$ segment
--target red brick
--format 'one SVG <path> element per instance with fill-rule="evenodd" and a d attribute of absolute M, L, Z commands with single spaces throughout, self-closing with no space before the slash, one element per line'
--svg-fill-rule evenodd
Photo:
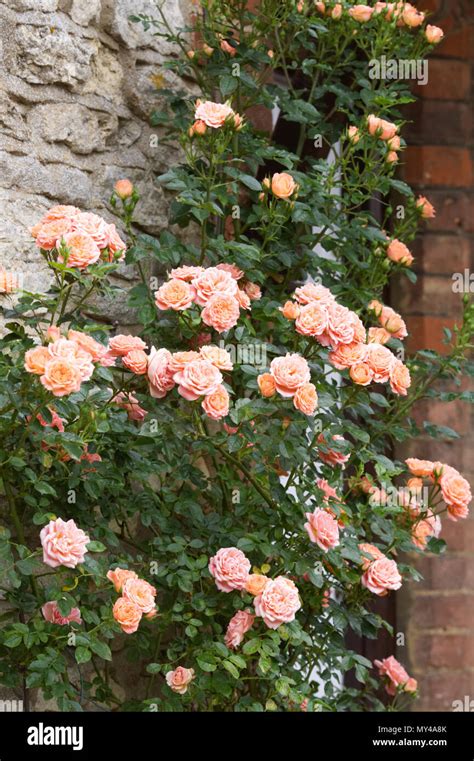
<path fill-rule="evenodd" d="M 461 629 L 474 630 L 474 594 L 459 595 L 454 593 L 446 596 L 428 596 L 414 595 L 414 609 L 416 609 L 416 626 L 421 631 L 427 629 Z"/>
<path fill-rule="evenodd" d="M 404 177 L 409 184 L 415 184 L 421 187 L 425 186 L 470 187 L 472 182 L 472 160 L 469 149 L 441 147 L 431 146 L 411 146 L 406 149 L 405 156 Z"/>
<path fill-rule="evenodd" d="M 427 233 L 417 238 L 411 250 L 415 256 L 415 269 L 431 275 L 445 275 L 449 277 L 451 287 L 453 272 L 463 272 L 471 265 L 471 250 L 469 240 L 461 235 L 444 235 Z M 438 285 L 443 289 L 443 282 Z"/>
<path fill-rule="evenodd" d="M 409 335 L 407 342 L 407 348 L 409 353 L 421 349 L 431 349 L 443 353 L 447 353 L 448 349 L 443 342 L 443 327 L 453 329 L 455 322 L 454 318 L 448 319 L 445 317 L 431 316 L 427 317 L 421 316 L 413 315 L 406 318 Z"/>
<path fill-rule="evenodd" d="M 457 191 L 433 190 L 429 189 L 425 194 L 436 209 L 436 217 L 428 221 L 425 229 L 430 233 L 441 231 L 457 231 L 474 229 L 474 202 L 465 191 Z"/>
<path fill-rule="evenodd" d="M 447 543 L 450 552 L 471 552 L 474 545 L 474 519 L 467 519 L 460 524 L 449 520 L 444 520 L 442 534 L 443 538 Z M 472 612 L 474 615 L 474 598 L 470 603 L 472 606 Z M 472 627 L 474 630 L 474 622 Z"/>
<path fill-rule="evenodd" d="M 415 711 L 452 711 L 454 701 L 464 701 L 464 696 L 474 697 L 474 672 L 466 669 L 428 674 L 413 668 L 410 672 L 418 679 L 420 686 L 420 699 L 416 704 Z"/>
<path fill-rule="evenodd" d="M 474 560 L 460 556 L 454 556 L 449 553 L 441 556 L 432 556 L 424 555 L 418 559 L 416 565 L 424 577 L 424 582 L 420 585 L 420 589 L 443 590 L 451 590 L 457 594 L 461 590 L 471 592 L 474 587 Z M 412 615 L 416 616 L 416 612 L 414 609 Z"/>
<path fill-rule="evenodd" d="M 461 313 L 461 306 L 462 294 L 453 292 L 453 282 L 451 277 L 435 276 L 426 276 L 418 279 L 417 283 L 403 291 L 400 297 L 400 305 L 403 315 L 415 314 L 444 316 L 448 317 Z"/>
<path fill-rule="evenodd" d="M 436 49 L 436 55 L 442 57 L 446 57 L 468 59 L 473 57 L 474 53 L 474 26 L 466 26 L 461 29 L 453 30 L 448 32 L 440 45 Z M 443 27 L 443 21 L 438 24 Z M 427 5 L 425 1 L 424 6 Z"/>
<path fill-rule="evenodd" d="M 417 404 L 413 414 L 416 423 L 421 427 L 424 421 L 428 421 L 433 424 L 447 426 L 451 427 L 461 435 L 469 433 L 470 427 L 469 408 L 465 402 L 458 400 L 447 403 L 437 403 L 432 400 L 427 400 Z"/>
<path fill-rule="evenodd" d="M 456 101 L 459 100 L 468 100 L 470 96 L 471 80 L 471 75 L 469 63 L 465 62 L 442 59 L 430 58 L 428 65 L 428 83 L 425 85 L 414 85 L 414 92 L 416 96 L 423 99 L 444 100 Z M 436 129 L 435 123 L 432 130 Z"/>
<path fill-rule="evenodd" d="M 438 100 L 423 100 L 419 99 L 406 110 L 406 117 L 409 121 L 404 128 L 404 137 L 408 144 L 422 144 L 434 137 L 437 144 L 445 144 L 450 146 L 459 145 L 464 145 L 470 141 L 472 126 L 471 104 L 461 103 L 453 103 L 449 101 L 442 102 Z"/>
<path fill-rule="evenodd" d="M 422 635 L 417 637 L 414 648 L 414 655 L 417 665 L 421 667 L 444 668 L 453 668 L 474 667 L 474 635 L 469 636 L 462 634 L 443 634 L 438 633 L 430 635 Z"/>

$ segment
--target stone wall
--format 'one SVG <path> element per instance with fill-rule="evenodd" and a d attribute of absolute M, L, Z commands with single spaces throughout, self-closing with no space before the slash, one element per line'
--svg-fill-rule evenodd
<path fill-rule="evenodd" d="M 167 168 L 175 158 L 150 136 L 158 132 L 149 126 L 149 113 L 159 102 L 159 91 L 155 83 L 183 87 L 182 83 L 160 67 L 163 61 L 172 51 L 166 42 L 127 20 L 130 14 L 142 13 L 157 16 L 154 0 L 0 0 L 0 53 L 2 60 L 0 82 L 0 266 L 23 273 L 25 289 L 42 289 L 48 283 L 46 274 L 28 231 L 47 208 L 57 203 L 73 204 L 101 214 L 110 221 L 115 221 L 108 202 L 115 180 L 127 176 L 136 183 L 143 197 L 136 214 L 141 228 L 148 233 L 156 233 L 166 225 L 167 205 L 161 189 L 155 186 L 154 176 Z M 182 25 L 189 6 L 187 0 L 166 0 L 163 8 L 172 26 Z M 121 322 L 130 318 L 119 305 Z"/>

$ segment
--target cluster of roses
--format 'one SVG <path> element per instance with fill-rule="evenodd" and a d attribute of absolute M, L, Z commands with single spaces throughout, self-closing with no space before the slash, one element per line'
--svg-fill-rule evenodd
<path fill-rule="evenodd" d="M 222 548 L 209 560 L 208 569 L 219 590 L 227 593 L 235 590 L 245 591 L 254 596 L 254 602 L 255 614 L 263 619 L 264 623 L 271 629 L 277 629 L 280 625 L 293 621 L 301 605 L 297 587 L 292 580 L 282 576 L 272 579 L 262 574 L 250 573 L 251 567 L 250 562 L 242 551 L 234 547 Z M 248 611 L 240 611 L 234 615 L 229 624 L 226 635 L 226 645 L 230 648 L 236 648 L 241 642 L 245 633 L 252 627 L 255 616 Z"/>
<path fill-rule="evenodd" d="M 379 333 L 370 332 L 368 343 L 366 331 L 359 317 L 351 310 L 338 303 L 330 291 L 321 285 L 310 282 L 295 290 L 295 301 L 287 301 L 281 310 L 286 319 L 295 320 L 295 330 L 302 335 L 314 338 L 323 346 L 330 348 L 329 359 L 338 370 L 349 369 L 350 378 L 357 384 L 366 386 L 372 382 L 382 383 L 389 382 L 393 392 L 402 395 L 406 395 L 411 382 L 408 368 L 389 349 L 379 342 Z M 400 326 L 397 333 L 402 336 L 403 330 Z"/>
<path fill-rule="evenodd" d="M 83 212 L 77 207 L 65 205 L 58 205 L 51 208 L 31 230 L 37 246 L 44 251 L 58 251 L 57 261 L 66 263 L 71 268 L 83 269 L 95 263 L 101 258 L 106 261 L 120 261 L 125 257 L 126 245 L 119 235 L 114 224 L 109 224 L 101 217 L 93 213 Z"/>
<path fill-rule="evenodd" d="M 359 23 L 366 23 L 373 17 L 381 15 L 388 21 L 396 20 L 398 27 L 417 28 L 424 23 L 426 16 L 425 12 L 419 11 L 409 2 L 399 0 L 395 2 L 376 2 L 373 7 L 365 4 L 356 4 L 348 9 L 348 16 Z M 317 1 L 313 4 L 318 12 L 335 20 L 340 19 L 343 14 L 343 7 L 341 3 Z M 444 36 L 443 30 L 437 26 L 427 25 L 424 32 L 427 40 L 430 44 L 438 44 Z M 297 7 L 299 12 L 303 12 L 305 8 L 304 0 L 300 0 Z"/>
<path fill-rule="evenodd" d="M 256 378 L 261 395 L 268 398 L 273 396 L 278 392 L 283 398 L 292 398 L 295 408 L 307 415 L 314 415 L 318 404 L 318 398 L 315 386 L 310 381 L 310 371 L 307 359 L 296 353 L 288 353 L 284 356 L 274 358 L 270 365 L 270 372 L 261 374 Z"/>
<path fill-rule="evenodd" d="M 377 138 L 385 143 L 387 149 L 386 160 L 389 164 L 398 162 L 398 152 L 401 147 L 401 140 L 398 134 L 398 125 L 371 114 L 367 118 L 367 128 L 370 135 Z M 348 129 L 348 137 L 353 145 L 357 145 L 361 138 L 361 133 L 358 127 L 351 125 Z"/>
<path fill-rule="evenodd" d="M 386 596 L 392 590 L 398 590 L 402 584 L 402 578 L 399 572 L 396 562 L 385 555 L 374 545 L 366 543 L 360 543 L 359 548 L 362 555 L 362 566 L 363 574 L 361 578 L 361 584 L 371 592 L 379 596 Z"/>
<path fill-rule="evenodd" d="M 157 610 L 155 602 L 156 590 L 150 583 L 140 577 L 133 571 L 118 567 L 107 572 L 107 577 L 113 584 L 117 593 L 121 593 L 121 597 L 117 599 L 113 607 L 113 617 L 125 633 L 130 634 L 137 630 L 143 616 L 149 620 L 154 618 L 157 614 Z"/>
<path fill-rule="evenodd" d="M 469 517 L 469 505 L 472 500 L 472 495 L 469 483 L 456 469 L 444 463 L 408 458 L 406 463 L 410 472 L 415 478 L 410 480 L 409 485 L 414 489 L 423 489 L 423 479 L 428 479 L 434 486 L 433 497 L 439 496 L 446 505 L 448 518 L 454 521 Z"/>
<path fill-rule="evenodd" d="M 218 129 L 227 124 L 238 131 L 243 128 L 243 120 L 241 116 L 233 110 L 229 103 L 218 103 L 210 101 L 205 101 L 197 100 L 195 106 L 194 122 L 189 131 L 190 137 L 205 135 L 207 128 Z"/>
<path fill-rule="evenodd" d="M 169 280 L 162 284 L 155 294 L 156 305 L 161 310 L 185 311 L 195 304 L 202 308 L 201 317 L 203 323 L 221 333 L 230 329 L 237 324 L 241 310 L 250 310 L 251 301 L 261 299 L 261 291 L 257 284 L 247 281 L 239 288 L 239 282 L 245 275 L 236 265 L 223 263 L 214 267 L 184 266 L 171 270 Z"/>
<path fill-rule="evenodd" d="M 50 326 L 46 332 L 46 339 L 49 344 L 36 346 L 25 353 L 24 366 L 27 372 L 40 376 L 40 383 L 55 396 L 60 397 L 79 391 L 82 383 L 90 380 L 94 371 L 94 363 L 107 367 L 113 365 L 115 361 L 112 349 L 101 344 L 87 334 L 74 330 L 69 330 L 66 337 L 61 335 L 60 329 L 55 326 Z"/>

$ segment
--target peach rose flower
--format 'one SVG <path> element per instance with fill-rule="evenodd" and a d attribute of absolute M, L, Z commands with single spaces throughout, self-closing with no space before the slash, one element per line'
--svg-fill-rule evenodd
<path fill-rule="evenodd" d="M 319 284 L 311 282 L 295 289 L 295 297 L 299 304 L 317 303 L 328 307 L 335 302 L 334 297 L 329 289 Z"/>
<path fill-rule="evenodd" d="M 170 368 L 171 354 L 167 349 L 163 348 L 156 350 L 153 346 L 149 354 L 147 375 L 150 386 L 150 393 L 153 398 L 163 398 L 175 385 L 173 374 Z"/>
<path fill-rule="evenodd" d="M 402 584 L 402 578 L 398 570 L 396 562 L 384 556 L 373 561 L 366 570 L 361 579 L 362 585 L 378 596 L 385 596 L 391 590 L 396 590 L 400 588 Z"/>
<path fill-rule="evenodd" d="M 220 548 L 214 556 L 210 558 L 208 566 L 210 574 L 214 578 L 217 588 L 221 591 L 226 592 L 230 592 L 234 590 L 244 590 L 247 583 L 251 566 L 250 562 L 242 551 L 234 547 Z"/>
<path fill-rule="evenodd" d="M 223 378 L 220 371 L 210 361 L 199 359 L 185 365 L 180 371 L 174 374 L 174 380 L 178 385 L 178 391 L 182 397 L 192 402 L 202 396 L 207 396 L 214 393 L 222 383 Z"/>
<path fill-rule="evenodd" d="M 359 318 L 356 314 L 341 304 L 334 303 L 329 306 L 327 311 L 328 315 L 327 329 L 325 335 L 329 344 L 335 349 L 341 343 L 349 344 L 355 341 L 360 342 L 365 342 L 366 338 L 366 331 Z"/>
<path fill-rule="evenodd" d="M 427 25 L 425 30 L 425 34 L 427 41 L 431 44 L 437 44 L 443 39 L 444 35 L 444 31 L 439 27 L 432 25 Z"/>
<path fill-rule="evenodd" d="M 116 181 L 114 188 L 115 193 L 123 200 L 128 198 L 132 195 L 134 188 L 133 184 L 130 180 L 125 178 Z"/>
<path fill-rule="evenodd" d="M 424 477 L 430 477 L 433 473 L 435 463 L 431 461 L 426 460 L 422 460 L 415 458 L 407 458 L 405 461 L 409 470 L 414 476 L 423 478 Z"/>
<path fill-rule="evenodd" d="M 360 132 L 358 128 L 354 125 L 352 125 L 348 128 L 348 132 L 347 132 L 349 140 L 355 145 L 359 142 L 360 138 Z"/>
<path fill-rule="evenodd" d="M 406 325 L 401 316 L 394 310 L 390 307 L 384 305 L 379 316 L 379 323 L 394 337 L 403 340 L 408 335 Z"/>
<path fill-rule="evenodd" d="M 348 344 L 338 344 L 337 347 L 330 352 L 328 357 L 331 363 L 338 369 L 346 369 L 365 360 L 367 352 L 367 348 L 365 344 L 357 341 L 354 341 Z"/>
<path fill-rule="evenodd" d="M 260 392 L 262 396 L 268 398 L 272 396 L 276 393 L 276 388 L 275 381 L 271 373 L 262 373 L 257 378 L 257 382 Z"/>
<path fill-rule="evenodd" d="M 82 621 L 79 608 L 75 607 L 71 609 L 67 616 L 62 616 L 59 611 L 57 601 L 47 601 L 42 607 L 41 609 L 44 619 L 50 623 L 61 625 L 69 625 L 72 621 L 81 625 Z"/>
<path fill-rule="evenodd" d="M 231 371 L 233 367 L 231 356 L 227 350 L 214 345 L 208 345 L 201 347 L 199 354 L 202 358 L 209 361 L 222 371 Z"/>
<path fill-rule="evenodd" d="M 133 350 L 122 357 L 122 361 L 125 368 L 138 375 L 143 375 L 147 373 L 148 363 L 148 357 L 143 350 L 137 349 L 139 350 Z"/>
<path fill-rule="evenodd" d="M 236 297 L 225 293 L 215 293 L 208 301 L 201 313 L 202 321 L 207 325 L 214 328 L 219 333 L 225 332 L 233 327 L 237 324 L 240 314 L 239 302 Z"/>
<path fill-rule="evenodd" d="M 200 352 L 191 350 L 187 351 L 176 352 L 171 355 L 168 366 L 169 372 L 173 375 L 183 369 L 184 366 L 189 363 L 197 360 L 201 358 Z"/>
<path fill-rule="evenodd" d="M 278 198 L 288 200 L 295 192 L 298 188 L 298 186 L 290 174 L 284 172 L 282 173 L 275 173 L 271 179 L 271 192 Z"/>
<path fill-rule="evenodd" d="M 225 637 L 225 645 L 230 649 L 236 649 L 242 643 L 244 636 L 252 627 L 256 616 L 245 610 L 238 610 L 231 619 L 228 625 Z"/>
<path fill-rule="evenodd" d="M 109 253 L 108 260 L 109 262 L 116 261 L 122 262 L 125 257 L 125 253 L 127 249 L 126 244 L 122 239 L 116 229 L 115 224 L 108 224 L 106 229 L 107 241 L 107 246 Z M 116 257 L 119 252 L 120 256 Z"/>
<path fill-rule="evenodd" d="M 63 521 L 60 517 L 55 520 L 51 520 L 40 532 L 40 538 L 43 549 L 43 562 L 48 565 L 54 568 L 61 566 L 71 568 L 75 568 L 78 564 L 82 563 L 87 552 L 86 546 L 90 541 L 89 536 L 75 524 L 74 520 Z"/>
<path fill-rule="evenodd" d="M 367 354 L 366 361 L 373 374 L 373 380 L 377 383 L 384 383 L 388 381 L 392 370 L 397 360 L 393 353 L 386 347 L 380 344 L 374 343 L 367 344 Z"/>
<path fill-rule="evenodd" d="M 178 279 L 190 282 L 204 272 L 204 268 L 201 266 L 196 266 L 186 265 L 177 268 L 173 268 L 169 274 L 170 278 L 174 279 Z"/>
<path fill-rule="evenodd" d="M 79 348 L 88 353 L 91 357 L 92 361 L 99 362 L 107 351 L 106 347 L 98 342 L 90 335 L 71 329 L 68 332 L 68 340 L 73 341 Z M 53 338 L 53 342 L 59 339 L 60 335 L 54 337 L 51 335 L 47 337 Z"/>
<path fill-rule="evenodd" d="M 175 692 L 182 695 L 185 694 L 195 675 L 194 669 L 189 669 L 179 666 L 175 670 L 167 672 L 166 677 L 166 681 L 169 687 Z"/>
<path fill-rule="evenodd" d="M 396 660 L 394 656 L 390 656 L 382 660 L 375 660 L 374 664 L 379 670 L 379 675 L 387 678 L 386 690 L 388 694 L 394 696 L 400 687 L 407 692 L 416 692 L 417 688 L 417 681 L 410 677 L 403 666 Z"/>
<path fill-rule="evenodd" d="M 188 309 L 193 304 L 196 294 L 194 287 L 184 280 L 176 279 L 171 279 L 161 285 L 159 289 L 154 293 L 156 306 L 161 310 L 165 310 L 172 309 L 176 311 L 182 311 Z"/>
<path fill-rule="evenodd" d="M 319 448 L 319 456 L 322 461 L 329 465 L 343 465 L 350 459 L 350 454 L 345 454 L 340 451 L 330 449 L 323 433 L 318 436 L 318 443 L 324 447 L 326 451 Z M 340 434 L 336 434 L 331 437 L 333 441 L 339 441 L 345 443 L 345 439 Z"/>
<path fill-rule="evenodd" d="M 226 270 L 216 267 L 210 267 L 206 269 L 192 281 L 193 286 L 196 292 L 195 301 L 200 307 L 205 307 L 212 296 L 216 294 L 226 294 L 232 296 L 237 295 L 238 286 L 236 280 L 231 273 Z"/>
<path fill-rule="evenodd" d="M 414 6 L 409 3 L 405 3 L 402 13 L 402 20 L 407 26 L 412 28 L 420 26 L 424 22 L 425 18 L 425 14 L 417 10 Z"/>
<path fill-rule="evenodd" d="M 96 214 L 88 212 L 80 212 L 73 220 L 74 229 L 78 232 L 88 234 L 94 241 L 101 250 L 106 247 L 108 243 L 108 225 L 103 218 Z"/>
<path fill-rule="evenodd" d="M 48 210 L 41 220 L 42 225 L 47 222 L 63 218 L 72 220 L 76 218 L 81 212 L 80 208 L 70 205 L 55 205 Z"/>
<path fill-rule="evenodd" d="M 472 494 L 468 481 L 453 469 L 454 471 L 443 472 L 439 480 L 442 496 L 448 508 L 448 517 L 452 520 L 456 521 L 460 518 L 466 518 L 469 512 L 468 506 L 472 499 Z"/>
<path fill-rule="evenodd" d="M 250 574 L 245 585 L 245 591 L 254 596 L 259 595 L 263 590 L 269 579 L 268 577 L 262 574 Z"/>
<path fill-rule="evenodd" d="M 36 233 L 36 246 L 41 249 L 46 250 L 51 250 L 57 247 L 57 242 L 61 240 L 68 233 L 72 231 L 72 219 L 60 218 L 58 219 L 47 222 L 40 226 Z"/>
<path fill-rule="evenodd" d="M 38 375 L 44 375 L 46 363 L 52 359 L 47 346 L 38 346 L 26 351 L 24 359 L 24 367 L 27 372 Z"/>
<path fill-rule="evenodd" d="M 112 610 L 113 616 L 115 620 L 126 634 L 131 634 L 137 631 L 139 625 L 143 614 L 142 610 L 132 601 L 124 597 L 121 597 L 116 600 Z"/>
<path fill-rule="evenodd" d="M 244 285 L 244 290 L 247 295 L 250 299 L 252 301 L 260 300 L 262 296 L 261 288 L 258 284 L 250 281 L 247 281 Z"/>
<path fill-rule="evenodd" d="M 100 257 L 100 248 L 92 237 L 88 233 L 77 230 L 65 234 L 57 241 L 56 246 L 59 249 L 62 240 L 68 251 L 67 260 L 67 266 L 71 268 L 85 269 L 88 266 L 97 262 Z M 65 262 L 64 258 L 61 253 L 58 257 L 58 261 Z"/>
<path fill-rule="evenodd" d="M 270 370 L 274 380 L 276 389 L 283 397 L 293 397 L 299 388 L 310 382 L 310 370 L 306 359 L 298 354 L 287 353 L 285 356 L 274 358 L 271 363 Z"/>
<path fill-rule="evenodd" d="M 122 583 L 122 596 L 136 605 L 140 609 L 142 613 L 149 613 L 155 609 L 155 605 L 156 589 L 145 580 L 139 578 L 129 577 Z"/>
<path fill-rule="evenodd" d="M 148 414 L 146 410 L 140 406 L 137 398 L 131 393 L 126 394 L 121 392 L 115 396 L 112 401 L 127 412 L 129 420 L 137 421 L 139 422 L 143 421 L 147 414 Z"/>
<path fill-rule="evenodd" d="M 289 320 L 295 320 L 298 316 L 300 308 L 297 304 L 292 301 L 288 300 L 283 306 L 284 307 L 279 307 L 279 311 L 281 311 L 284 317 Z"/>
<path fill-rule="evenodd" d="M 231 120 L 236 114 L 228 103 L 221 104 L 209 101 L 197 101 L 196 104 L 195 115 L 195 119 L 203 122 L 208 127 L 215 129 L 222 127 L 228 119 Z"/>
<path fill-rule="evenodd" d="M 435 218 L 436 212 L 434 206 L 430 203 L 426 197 L 420 195 L 416 202 L 416 207 L 421 211 L 421 215 L 423 219 L 430 219 Z"/>
<path fill-rule="evenodd" d="M 330 11 L 330 15 L 333 20 L 337 20 L 341 17 L 342 13 L 342 6 L 340 3 L 336 3 L 332 9 Z"/>
<path fill-rule="evenodd" d="M 367 343 L 376 343 L 384 345 L 389 341 L 392 336 L 385 328 L 379 327 L 370 327 L 368 331 L 367 338 Z"/>
<path fill-rule="evenodd" d="M 123 584 L 129 579 L 137 579 L 138 577 L 134 571 L 118 567 L 112 570 L 107 571 L 107 577 L 113 584 L 115 588 L 116 592 L 121 592 Z"/>
<path fill-rule="evenodd" d="M 314 415 L 318 405 L 318 397 L 316 389 L 313 383 L 308 383 L 298 388 L 293 398 L 293 403 L 295 408 L 306 415 L 310 416 Z"/>
<path fill-rule="evenodd" d="M 349 9 L 349 15 L 355 20 L 359 22 L 365 22 L 369 21 L 374 11 L 374 9 L 369 6 L 362 4 L 357 4 L 350 8 Z"/>
<path fill-rule="evenodd" d="M 223 262 L 217 265 L 216 264 L 216 268 L 228 272 L 234 279 L 238 280 L 242 278 L 244 274 L 242 270 L 238 268 L 236 264 L 228 263 Z"/>
<path fill-rule="evenodd" d="M 396 263 L 404 264 L 406 266 L 411 266 L 414 260 L 413 256 L 409 250 L 406 245 L 397 239 L 393 239 L 390 243 L 387 249 L 387 255 L 389 259 Z"/>
<path fill-rule="evenodd" d="M 238 302 L 240 308 L 244 310 L 249 310 L 251 307 L 251 301 L 249 297 L 243 289 L 239 288 L 236 293 L 235 297 Z"/>
<path fill-rule="evenodd" d="M 297 332 L 303 335 L 316 337 L 322 335 L 325 331 L 328 325 L 328 311 L 325 305 L 314 303 L 310 303 L 300 307 L 295 323 L 295 328 Z"/>
<path fill-rule="evenodd" d="M 111 355 L 116 357 L 119 356 L 124 356 L 134 350 L 146 350 L 146 344 L 138 336 L 119 334 L 110 339 L 108 349 Z"/>
<path fill-rule="evenodd" d="M 361 564 L 364 571 L 366 571 L 374 560 L 380 559 L 385 557 L 383 553 L 375 546 L 369 543 L 360 543 L 358 546 L 361 553 L 362 558 L 362 562 Z M 368 555 L 370 557 L 365 557 Z"/>
<path fill-rule="evenodd" d="M 315 543 L 325 552 L 338 546 L 339 544 L 339 533 L 338 522 L 330 513 L 325 510 L 317 508 L 313 513 L 306 513 L 307 522 L 303 525 L 308 534 L 311 542 Z"/>
<path fill-rule="evenodd" d="M 45 366 L 44 373 L 40 378 L 40 383 L 56 397 L 61 397 L 79 391 L 81 386 L 82 378 L 81 371 L 73 359 L 65 358 L 58 358 L 56 359 L 50 359 Z"/>
<path fill-rule="evenodd" d="M 254 604 L 257 616 L 262 617 L 268 628 L 277 629 L 281 624 L 288 623 L 294 620 L 296 612 L 300 609 L 301 603 L 297 588 L 293 581 L 282 576 L 280 576 L 275 579 L 268 581 L 260 595 L 254 598 Z"/>
<path fill-rule="evenodd" d="M 370 365 L 366 362 L 360 362 L 351 366 L 349 372 L 350 377 L 354 383 L 358 385 L 365 386 L 369 385 L 374 379 L 374 373 Z"/>
<path fill-rule="evenodd" d="M 411 377 L 407 366 L 399 359 L 396 359 L 390 370 L 390 385 L 393 392 L 399 395 L 405 396 L 407 395 L 407 391 L 411 384 Z"/>
<path fill-rule="evenodd" d="M 226 388 L 221 384 L 214 392 L 206 396 L 202 402 L 201 405 L 203 409 L 209 417 L 215 420 L 219 420 L 229 414 L 229 408 L 230 398 Z"/>
<path fill-rule="evenodd" d="M 373 136 L 380 138 L 382 140 L 390 140 L 395 136 L 399 128 L 394 124 L 372 114 L 367 117 L 367 122 L 369 133 Z"/>
<path fill-rule="evenodd" d="M 61 338 L 49 344 L 48 349 L 51 359 L 55 360 L 60 359 L 69 360 L 79 370 L 82 382 L 89 380 L 93 373 L 94 369 L 92 362 L 92 358 L 89 352 L 82 350 L 76 342 L 65 338 Z M 45 367 L 45 373 L 47 373 L 49 362 Z"/>

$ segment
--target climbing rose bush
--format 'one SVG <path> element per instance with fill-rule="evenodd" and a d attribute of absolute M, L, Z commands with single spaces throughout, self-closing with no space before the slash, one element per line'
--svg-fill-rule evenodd
<path fill-rule="evenodd" d="M 474 315 L 465 297 L 457 327 L 445 331 L 446 353 L 407 349 L 408 328 L 401 314 L 388 304 L 391 283 L 408 290 L 417 279 L 411 244 L 418 228 L 436 215 L 433 205 L 394 176 L 404 151 L 402 106 L 412 99 L 406 82 L 368 77 L 369 63 L 383 54 L 388 59 L 417 59 L 430 53 L 443 36 L 423 12 L 404 2 L 370 4 L 263 0 L 253 12 L 241 0 L 204 0 L 196 9 L 192 27 L 174 30 L 159 5 L 156 17 L 132 18 L 181 53 L 163 66 L 191 87 L 171 92 L 157 74 L 157 108 L 150 118 L 161 140 L 180 149 L 180 160 L 158 179 L 167 192 L 171 226 L 157 238 L 138 234 L 133 214 L 140 197 L 129 178 L 118 180 L 109 203 L 116 225 L 85 209 L 54 205 L 32 229 L 32 245 L 50 271 L 47 293 L 31 293 L 15 272 L 0 272 L 2 323 L 0 366 L 2 622 L 1 685 L 21 692 L 27 708 L 36 688 L 62 710 L 209 711 L 296 711 L 395 710 L 417 695 L 417 682 L 390 650 L 374 664 L 348 646 L 349 633 L 374 639 L 391 626 L 379 615 L 378 600 L 419 579 L 417 555 L 444 552 L 442 521 L 466 519 L 472 498 L 469 484 L 452 462 L 429 462 L 426 436 L 452 439 L 454 430 L 412 417 L 413 405 L 420 400 L 473 400 L 460 386 L 461 374 L 474 372 L 468 360 Z M 107 322 L 107 303 L 128 297 L 138 328 L 117 330 Z M 256 107 L 279 116 L 273 128 L 257 126 Z M 115 272 L 122 267 L 139 278 L 127 294 Z"/>

